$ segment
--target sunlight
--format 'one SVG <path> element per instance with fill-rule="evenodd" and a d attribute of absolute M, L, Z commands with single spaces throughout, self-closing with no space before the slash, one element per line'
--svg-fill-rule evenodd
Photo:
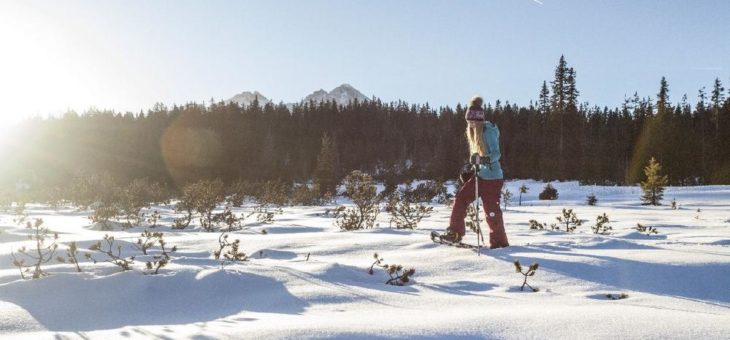
<path fill-rule="evenodd" d="M 38 11 L 23 3 L 5 3 L 0 13 L 0 43 L 4 47 L 0 57 L 0 92 L 6 98 L 0 111 L 0 126 L 5 128 L 25 118 L 60 113 L 71 108 L 81 109 L 90 106 L 94 97 L 94 78 L 90 73 L 94 65 L 80 55 L 85 51 L 74 43 L 84 38 L 68 33 L 68 28 L 58 25 Z"/>

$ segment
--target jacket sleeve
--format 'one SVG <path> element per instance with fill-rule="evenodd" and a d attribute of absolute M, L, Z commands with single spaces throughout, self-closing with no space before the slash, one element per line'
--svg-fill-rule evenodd
<path fill-rule="evenodd" d="M 490 126 L 487 126 L 484 135 L 485 143 L 488 149 L 488 154 L 492 163 L 498 162 L 501 157 L 499 142 L 500 133 L 498 128 L 495 124 Z"/>

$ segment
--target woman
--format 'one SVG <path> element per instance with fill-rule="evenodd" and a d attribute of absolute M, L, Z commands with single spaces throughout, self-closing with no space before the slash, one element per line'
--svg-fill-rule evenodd
<path fill-rule="evenodd" d="M 501 156 L 499 145 L 499 130 L 496 125 L 486 120 L 483 108 L 483 101 L 481 97 L 476 96 L 471 99 L 466 115 L 467 121 L 467 129 L 466 133 L 471 154 L 478 154 L 482 161 L 478 175 L 479 195 L 482 201 L 489 229 L 490 248 L 500 248 L 509 246 L 503 223 L 502 212 L 500 208 L 501 191 L 503 184 L 503 174 L 499 160 Z M 465 219 L 468 207 L 475 198 L 475 179 L 473 175 L 457 192 L 450 220 L 450 225 L 442 239 L 449 242 L 460 242 L 465 233 Z"/>

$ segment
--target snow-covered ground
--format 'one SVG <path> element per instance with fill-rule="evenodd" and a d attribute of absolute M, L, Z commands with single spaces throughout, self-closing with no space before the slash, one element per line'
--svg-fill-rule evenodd
<path fill-rule="evenodd" d="M 169 207 L 158 207 L 164 214 L 162 230 L 169 245 L 179 247 L 170 264 L 157 275 L 143 275 L 143 263 L 137 261 L 133 271 L 122 272 L 113 264 L 82 261 L 80 274 L 69 264 L 48 264 L 49 276 L 36 280 L 20 280 L 9 253 L 30 242 L 25 239 L 26 230 L 15 225 L 10 214 L 0 216 L 0 337 L 39 339 L 74 339 L 155 338 L 164 339 L 379 338 L 402 337 L 447 338 L 552 339 L 557 338 L 730 339 L 730 186 L 667 188 L 663 207 L 640 206 L 640 188 L 579 186 L 576 182 L 554 183 L 561 196 L 557 201 L 536 200 L 544 184 L 532 181 L 511 181 L 506 186 L 515 196 L 504 217 L 511 247 L 481 252 L 433 244 L 427 235 L 432 231 L 446 228 L 451 208 L 441 205 L 413 231 L 389 229 L 387 213 L 378 215 L 379 228 L 353 232 L 340 232 L 332 218 L 321 215 L 328 207 L 289 207 L 269 225 L 255 225 L 232 234 L 251 258 L 248 262 L 223 266 L 210 255 L 218 244 L 218 233 L 206 233 L 194 228 L 179 231 L 168 228 L 173 217 Z M 106 232 L 90 227 L 86 212 L 31 205 L 28 210 L 30 217 L 42 217 L 50 229 L 58 232 L 61 245 L 76 240 L 84 250 L 107 233 L 114 235 L 127 254 L 139 253 L 131 247 L 144 227 Z M 402 287 L 386 285 L 387 274 L 381 269 L 367 273 L 377 251 L 387 262 L 415 268 L 414 283 Z M 529 230 L 528 220 L 553 223 L 563 207 L 572 208 L 585 223 L 574 232 Z M 514 271 L 514 259 L 527 265 L 536 261 L 541 266 L 528 282 L 540 292 L 519 291 L 523 277 Z M 607 213 L 614 231 L 609 235 L 594 235 L 590 229 L 598 214 Z M 659 234 L 648 236 L 633 230 L 637 223 L 657 228 Z M 531 188 L 517 207 L 518 187 L 524 183 Z M 598 205 L 589 207 L 583 202 L 590 192 L 598 197 Z M 609 300 L 605 294 L 629 294 L 627 299 Z M 677 211 L 668 207 L 672 197 L 680 204 Z M 468 233 L 465 241 L 475 242 L 474 234 Z"/>

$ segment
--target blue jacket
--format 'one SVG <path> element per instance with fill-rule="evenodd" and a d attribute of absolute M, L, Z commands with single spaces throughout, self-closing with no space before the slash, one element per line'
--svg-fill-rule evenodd
<path fill-rule="evenodd" d="M 483 136 L 487 150 L 488 156 L 490 157 L 491 163 L 487 165 L 480 166 L 480 170 L 478 176 L 482 179 L 503 179 L 503 172 L 500 164 L 501 152 L 500 153 L 499 139 L 500 133 L 498 128 L 493 122 L 486 121 L 484 125 Z"/>

